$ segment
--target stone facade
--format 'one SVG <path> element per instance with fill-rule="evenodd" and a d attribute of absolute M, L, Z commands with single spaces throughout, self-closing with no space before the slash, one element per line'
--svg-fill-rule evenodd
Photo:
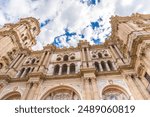
<path fill-rule="evenodd" d="M 36 44 L 35 37 L 39 34 L 40 30 L 38 21 L 32 17 L 21 19 L 17 24 L 7 24 L 2 28 L 0 30 L 0 99 L 10 99 L 33 100 L 64 100 L 62 99 L 71 100 L 135 100 L 146 100 L 150 99 L 150 26 L 150 15 L 134 14 L 131 16 L 123 17 L 115 16 L 111 18 L 112 32 L 111 36 L 106 40 L 104 44 L 98 45 L 91 45 L 86 41 L 80 41 L 77 47 L 63 48 L 57 48 L 52 45 L 45 46 L 43 50 L 38 51 L 34 51 L 30 48 Z"/>

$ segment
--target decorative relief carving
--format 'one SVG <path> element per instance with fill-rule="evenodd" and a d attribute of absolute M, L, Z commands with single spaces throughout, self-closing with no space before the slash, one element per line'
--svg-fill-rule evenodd
<path fill-rule="evenodd" d="M 48 100 L 79 100 L 80 98 L 74 91 L 66 89 L 59 89 L 61 90 L 57 90 L 50 93 L 45 99 Z"/>
<path fill-rule="evenodd" d="M 127 95 L 121 91 L 117 89 L 108 89 L 104 91 L 103 94 L 103 99 L 106 100 L 128 100 L 129 99 Z"/>

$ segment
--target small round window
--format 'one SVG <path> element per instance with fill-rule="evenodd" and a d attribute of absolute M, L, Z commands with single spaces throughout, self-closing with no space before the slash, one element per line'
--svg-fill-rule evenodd
<path fill-rule="evenodd" d="M 57 61 L 60 61 L 62 59 L 59 57 L 58 56 Z"/>
<path fill-rule="evenodd" d="M 94 58 L 96 58 L 96 55 L 91 56 Z"/>
<path fill-rule="evenodd" d="M 26 64 L 29 64 L 29 61 L 26 61 Z"/>
<path fill-rule="evenodd" d="M 107 58 L 108 54 L 107 53 L 104 54 Z"/>
<path fill-rule="evenodd" d="M 76 58 L 73 56 L 69 59 L 74 60 Z"/>

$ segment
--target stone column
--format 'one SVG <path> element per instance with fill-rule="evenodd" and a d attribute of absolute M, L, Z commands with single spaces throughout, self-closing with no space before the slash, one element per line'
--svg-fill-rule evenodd
<path fill-rule="evenodd" d="M 51 52 L 47 51 L 47 54 L 44 60 L 43 65 L 46 66 L 48 59 L 50 55 L 50 53 Z"/>
<path fill-rule="evenodd" d="M 38 64 L 40 66 L 42 63 L 45 56 L 45 51 L 42 55 Z"/>
<path fill-rule="evenodd" d="M 27 97 L 30 89 L 31 88 L 31 84 L 29 83 L 27 83 L 27 85 L 22 97 L 21 100 L 26 100 Z"/>
<path fill-rule="evenodd" d="M 91 80 L 93 91 L 94 100 L 98 100 L 99 98 L 97 85 L 96 80 L 96 78 L 92 78 Z"/>
<path fill-rule="evenodd" d="M 2 92 L 3 84 L 0 84 L 0 94 Z"/>
<path fill-rule="evenodd" d="M 109 70 L 110 72 L 110 69 L 106 61 L 105 64 L 108 72 Z"/>
<path fill-rule="evenodd" d="M 38 82 L 33 82 L 33 84 L 30 91 L 27 99 L 30 100 L 32 100 L 36 91 L 36 90 L 38 86 Z"/>
<path fill-rule="evenodd" d="M 78 64 L 75 64 L 75 73 L 78 73 L 79 71 L 79 69 Z"/>
<path fill-rule="evenodd" d="M 38 66 L 37 71 L 40 71 L 42 69 L 40 68 L 44 66 L 41 66 L 43 63 L 45 55 L 45 52 L 43 52 L 43 53 L 38 64 L 39 68 Z"/>
<path fill-rule="evenodd" d="M 39 92 L 40 92 L 40 88 L 42 87 L 40 87 L 43 83 L 43 81 L 42 81 L 40 82 L 39 83 L 37 89 L 35 92 L 34 97 L 33 95 L 33 100 L 37 100 Z"/>
<path fill-rule="evenodd" d="M 83 67 L 87 67 L 85 57 L 84 48 L 82 48 L 82 59 Z"/>
<path fill-rule="evenodd" d="M 91 98 L 90 86 L 89 82 L 89 78 L 86 78 L 84 79 L 85 83 L 85 90 L 86 100 L 90 100 Z"/>
<path fill-rule="evenodd" d="M 49 57 L 49 51 L 45 52 L 45 56 L 44 56 L 45 58 L 43 59 L 43 64 L 40 66 L 40 70 L 41 72 L 44 72 L 46 64 L 47 63 Z M 47 54 L 46 54 L 47 53 Z"/>
<path fill-rule="evenodd" d="M 58 75 L 61 75 L 62 73 L 62 65 L 60 65 L 60 67 Z"/>
<path fill-rule="evenodd" d="M 27 71 L 26 70 L 28 69 L 25 69 L 20 77 L 21 77 L 21 78 L 25 76 Z"/>
<path fill-rule="evenodd" d="M 149 61 L 146 57 L 142 57 L 143 61 L 143 63 L 144 63 L 148 73 L 150 73 L 150 66 Z"/>
<path fill-rule="evenodd" d="M 127 83 L 130 90 L 133 95 L 133 97 L 137 100 L 143 100 L 143 97 L 138 89 L 130 75 L 127 75 L 125 80 L 126 80 Z"/>
<path fill-rule="evenodd" d="M 141 80 L 143 84 L 145 87 L 146 89 L 148 87 L 149 83 L 145 77 L 142 77 Z"/>
<path fill-rule="evenodd" d="M 18 55 L 14 60 L 10 66 L 9 68 L 12 68 L 14 65 L 18 60 L 18 59 L 22 56 L 18 54 Z"/>
<path fill-rule="evenodd" d="M 47 69 L 48 67 L 53 54 L 51 51 L 49 54 L 48 60 L 46 66 Z"/>
<path fill-rule="evenodd" d="M 112 46 L 110 46 L 110 48 L 115 58 L 118 59 L 118 56 L 114 50 Z"/>
<path fill-rule="evenodd" d="M 101 63 L 99 63 L 99 64 L 100 71 L 104 71 L 103 70 Z"/>
<path fill-rule="evenodd" d="M 14 66 L 14 68 L 17 68 L 18 66 L 21 62 L 25 56 L 24 54 L 22 55 L 21 56 L 19 60 L 18 60 Z"/>
<path fill-rule="evenodd" d="M 137 86 L 141 92 L 142 96 L 143 94 L 144 99 L 148 100 L 149 98 L 150 100 L 150 96 L 148 92 L 142 83 L 137 76 L 136 78 L 135 76 L 135 80 L 137 84 Z"/>
<path fill-rule="evenodd" d="M 90 54 L 89 48 L 85 48 L 87 49 L 87 56 L 88 54 L 87 58 L 88 58 L 89 67 L 92 67 L 91 55 Z"/>
<path fill-rule="evenodd" d="M 114 70 L 117 70 L 116 65 L 115 66 L 114 62 L 112 62 L 112 67 L 113 65 Z"/>
<path fill-rule="evenodd" d="M 67 65 L 67 74 L 71 73 L 70 72 L 70 67 L 71 66 Z"/>
<path fill-rule="evenodd" d="M 120 51 L 116 45 L 114 45 L 115 48 L 120 57 L 123 58 L 123 56 Z"/>

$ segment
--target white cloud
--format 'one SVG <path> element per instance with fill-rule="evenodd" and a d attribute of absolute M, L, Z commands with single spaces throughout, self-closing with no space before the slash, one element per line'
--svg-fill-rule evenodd
<path fill-rule="evenodd" d="M 45 27 L 41 28 L 41 32 L 38 37 L 37 40 L 37 44 L 34 48 L 34 49 L 41 48 L 42 46 L 53 42 L 55 37 L 64 34 L 64 28 L 68 28 L 70 32 L 75 32 L 78 34 L 85 34 L 85 38 L 83 38 L 87 40 L 92 44 L 94 43 L 91 40 L 92 37 L 96 38 L 99 37 L 104 43 L 105 39 L 103 37 L 108 33 L 111 31 L 101 32 L 98 30 L 100 29 L 94 30 L 90 27 L 86 27 L 91 24 L 89 23 L 92 21 L 96 21 L 101 15 L 103 18 L 103 22 L 102 20 L 101 24 L 105 30 L 110 26 L 109 22 L 109 18 L 113 15 L 117 14 L 118 15 L 129 15 L 133 13 L 131 12 L 150 13 L 150 9 L 148 0 L 139 0 L 141 1 L 135 0 L 101 0 L 101 3 L 97 5 L 93 6 L 87 6 L 87 4 L 84 4 L 80 3 L 80 0 L 26 0 L 5 0 L 7 1 L 0 2 L 0 25 L 2 25 L 7 22 L 14 22 L 18 20 L 18 18 L 32 16 L 38 19 L 40 18 L 40 22 L 42 22 L 46 20 L 47 19 L 51 19 L 51 20 Z M 60 40 L 62 45 L 65 46 L 76 46 L 78 41 L 81 40 L 80 36 L 72 36 L 70 41 L 68 42 L 67 43 L 65 37 L 61 37 Z"/>
<path fill-rule="evenodd" d="M 121 0 L 121 5 L 123 6 L 127 6 L 132 4 L 134 0 Z"/>

